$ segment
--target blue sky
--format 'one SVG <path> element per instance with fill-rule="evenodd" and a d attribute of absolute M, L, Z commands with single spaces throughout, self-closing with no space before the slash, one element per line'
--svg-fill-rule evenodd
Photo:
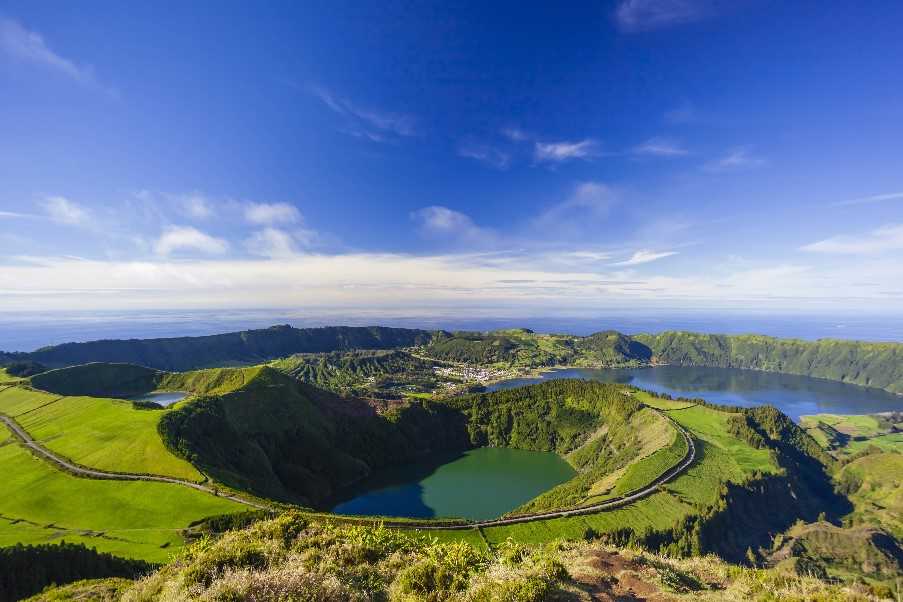
<path fill-rule="evenodd" d="M 450 311 L 563 314 L 621 309 L 740 308 L 761 311 L 894 312 L 903 311 L 903 36 L 903 4 L 875 3 L 679 0 L 619 0 L 587 3 L 381 2 L 179 4 L 3 2 L 0 13 L 0 309 L 75 309 L 277 307 L 414 312 Z"/>

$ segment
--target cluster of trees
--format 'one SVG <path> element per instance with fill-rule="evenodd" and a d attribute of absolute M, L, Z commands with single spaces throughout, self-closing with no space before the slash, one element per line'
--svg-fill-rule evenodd
<path fill-rule="evenodd" d="M 9 375 L 21 377 L 29 377 L 43 372 L 48 369 L 40 363 L 28 360 L 23 361 L 13 361 L 3 366 Z"/>
<path fill-rule="evenodd" d="M 434 364 L 403 351 L 393 350 L 389 351 L 368 351 L 334 352 L 323 354 L 300 354 L 274 362 L 273 366 L 302 381 L 345 395 L 353 394 L 371 396 L 377 391 L 413 385 L 419 389 L 435 387 L 436 380 L 432 370 Z"/>
<path fill-rule="evenodd" d="M 10 547 L 0 548 L 0 600 L 19 600 L 39 592 L 51 584 L 61 585 L 82 579 L 114 577 L 135 578 L 152 571 L 155 567 L 141 560 L 124 559 L 107 553 L 100 553 L 81 544 L 71 544 L 64 541 L 58 544 L 26 545 L 18 544 Z"/>

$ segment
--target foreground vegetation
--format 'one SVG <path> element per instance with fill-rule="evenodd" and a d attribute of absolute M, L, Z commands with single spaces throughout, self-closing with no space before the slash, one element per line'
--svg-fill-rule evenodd
<path fill-rule="evenodd" d="M 710 556 L 683 560 L 661 557 L 634 549 L 618 549 L 598 542 L 552 543 L 542 546 L 526 546 L 507 539 L 490 553 L 463 542 L 440 542 L 430 538 L 377 527 L 340 526 L 312 521 L 292 512 L 213 539 L 201 539 L 160 570 L 125 586 L 120 580 L 81 583 L 59 590 L 49 590 L 35 600 L 75 599 L 81 590 L 109 596 L 105 599 L 129 601 L 222 600 L 279 601 L 283 600 L 350 601 L 356 600 L 429 601 L 512 601 L 632 599 L 636 596 L 687 600 L 734 601 L 875 600 L 892 596 L 894 592 L 882 586 L 836 586 L 789 568 L 781 571 L 735 567 Z"/>

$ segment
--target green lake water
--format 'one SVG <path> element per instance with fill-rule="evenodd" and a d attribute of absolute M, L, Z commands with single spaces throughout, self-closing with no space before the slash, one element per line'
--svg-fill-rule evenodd
<path fill-rule="evenodd" d="M 414 518 L 459 517 L 475 520 L 496 518 L 512 510 L 547 490 L 573 477 L 576 471 L 555 453 L 501 448 L 480 448 L 456 454 L 432 456 L 423 462 L 382 471 L 346 492 L 332 510 L 341 514 L 396 516 Z"/>

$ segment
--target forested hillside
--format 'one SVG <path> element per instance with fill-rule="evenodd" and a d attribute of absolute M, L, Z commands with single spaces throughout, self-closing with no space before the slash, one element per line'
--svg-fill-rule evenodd
<path fill-rule="evenodd" d="M 654 361 L 670 364 L 754 369 L 795 374 L 841 381 L 884 389 L 897 393 L 903 393 L 903 344 L 891 343 L 871 343 L 855 341 L 824 339 L 812 342 L 793 339 L 781 339 L 757 335 L 715 335 L 670 331 L 655 335 L 638 335 L 632 338 L 650 348 Z"/>
<path fill-rule="evenodd" d="M 384 349 L 422 344 L 430 339 L 431 333 L 422 330 L 380 327 L 345 327 L 299 328 L 283 325 L 269 328 L 197 337 L 184 337 L 153 339 L 105 340 L 80 343 L 69 343 L 43 348 L 30 353 L 0 354 L 0 360 L 4 363 L 28 359 L 52 367 L 57 367 L 96 362 L 132 363 L 162 370 L 180 371 L 213 366 L 257 363 L 298 353 L 310 353 L 357 349 Z"/>
<path fill-rule="evenodd" d="M 161 434 L 169 447 L 221 482 L 265 497 L 311 505 L 323 503 L 340 487 L 361 479 L 382 466 L 404 463 L 431 452 L 468 448 L 464 423 L 459 413 L 441 404 L 413 404 L 379 415 L 363 402 L 339 397 L 296 380 L 272 368 L 262 367 L 239 390 L 202 397 L 164 416 L 160 424 Z"/>

